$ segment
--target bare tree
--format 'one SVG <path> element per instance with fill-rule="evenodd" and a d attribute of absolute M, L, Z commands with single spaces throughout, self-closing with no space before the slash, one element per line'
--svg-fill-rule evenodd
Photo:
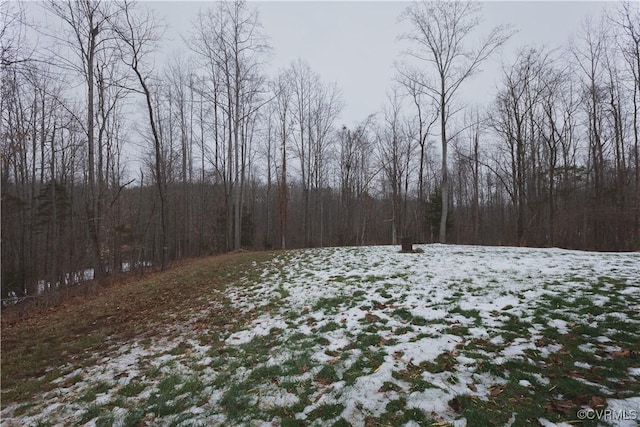
<path fill-rule="evenodd" d="M 410 98 L 412 106 L 415 107 L 415 123 L 411 124 L 411 128 L 417 128 L 416 141 L 419 147 L 418 180 L 418 184 L 416 210 L 416 218 L 423 217 L 426 209 L 425 192 L 425 177 L 427 162 L 428 139 L 431 135 L 432 129 L 438 120 L 439 116 L 438 106 L 432 98 L 425 94 L 422 86 L 419 82 L 424 81 L 424 77 L 416 70 L 412 70 L 406 67 L 399 72 L 399 80 Z M 424 221 L 419 221 L 418 233 L 420 234 L 422 241 L 426 236 L 426 230 L 423 229 Z M 425 98 L 430 101 L 429 105 L 425 105 Z"/>
<path fill-rule="evenodd" d="M 574 62 L 580 73 L 582 85 L 583 105 L 587 120 L 587 133 L 589 149 L 589 163 L 588 167 L 592 172 L 594 194 L 591 201 L 593 213 L 604 205 L 605 190 L 606 148 L 608 140 L 605 130 L 606 100 L 605 71 L 608 29 L 603 18 L 597 22 L 589 18 L 584 21 L 576 43 L 570 47 Z M 606 221 L 605 215 L 592 215 L 591 220 L 591 226 L 594 231 L 592 244 L 597 245 L 603 237 L 603 221 Z"/>
<path fill-rule="evenodd" d="M 289 147 L 293 125 L 291 112 L 292 106 L 292 90 L 286 69 L 280 73 L 272 84 L 272 90 L 274 93 L 273 106 L 278 128 L 274 131 L 279 140 L 280 170 L 276 177 L 278 184 L 278 203 L 280 248 L 286 249 L 286 239 L 288 212 L 289 191 L 287 181 L 287 164 Z"/>
<path fill-rule="evenodd" d="M 480 244 L 481 206 L 480 202 L 481 194 L 481 168 L 483 160 L 481 158 L 480 139 L 486 127 L 486 118 L 481 116 L 480 109 L 476 107 L 469 110 L 465 117 L 466 138 L 468 145 L 466 149 L 456 146 L 455 149 L 461 164 L 458 165 L 459 171 L 462 169 L 471 177 L 464 176 L 465 181 L 470 180 L 470 195 L 463 203 L 470 203 L 471 242 L 475 244 Z"/>
<path fill-rule="evenodd" d="M 373 189 L 373 182 L 380 169 L 375 161 L 376 152 L 373 133 L 374 121 L 374 116 L 370 115 L 367 119 L 357 125 L 353 130 L 347 129 L 345 125 L 340 133 L 339 163 L 340 219 L 338 229 L 339 236 L 338 244 L 343 245 L 364 244 L 370 226 L 371 214 L 371 193 Z"/>
<path fill-rule="evenodd" d="M 180 162 L 179 166 L 180 172 L 179 180 L 181 187 L 180 194 L 179 213 L 175 230 L 178 235 L 176 239 L 176 257 L 188 256 L 193 253 L 191 235 L 190 231 L 192 224 L 193 203 L 190 184 L 193 180 L 193 102 L 190 98 L 193 94 L 190 88 L 190 81 L 192 74 L 190 64 L 185 56 L 175 56 L 169 64 L 165 71 L 165 79 L 168 83 L 166 90 L 167 101 L 170 105 L 170 112 L 169 121 L 170 127 L 176 127 L 178 132 Z M 173 138 L 173 132 L 170 137 Z"/>
<path fill-rule="evenodd" d="M 312 183 L 314 191 L 314 202 L 313 211 L 316 215 L 316 220 L 313 222 L 318 225 L 316 232 L 319 245 L 323 247 L 324 229 L 324 206 L 323 189 L 326 183 L 326 179 L 328 164 L 328 155 L 331 150 L 334 139 L 333 127 L 336 119 L 340 113 L 343 105 L 340 91 L 335 83 L 333 84 L 320 84 L 313 107 L 312 130 L 312 145 L 311 149 L 313 154 L 312 166 L 311 171 L 313 176 Z"/>
<path fill-rule="evenodd" d="M 535 154 L 539 148 L 537 142 L 534 117 L 537 113 L 540 98 L 546 87 L 546 83 L 543 78 L 549 58 L 549 54 L 533 48 L 525 48 L 520 51 L 514 64 L 504 72 L 504 88 L 499 92 L 494 110 L 491 115 L 491 125 L 504 143 L 504 152 L 507 157 L 502 165 L 508 165 L 509 169 L 500 174 L 514 206 L 516 219 L 515 235 L 518 244 L 525 244 L 526 237 L 525 232 L 529 194 L 533 186 L 527 185 L 529 177 L 536 175 L 532 170 L 537 166 Z"/>
<path fill-rule="evenodd" d="M 302 221 L 305 246 L 309 246 L 311 237 L 310 203 L 312 179 L 312 155 L 313 151 L 312 144 L 313 132 L 312 123 L 312 107 L 316 93 L 319 89 L 320 84 L 320 77 L 311 69 L 310 65 L 300 59 L 291 65 L 289 74 L 293 97 L 292 112 L 294 116 L 296 130 L 293 134 L 294 147 L 300 166 L 303 203 L 302 208 Z"/>
<path fill-rule="evenodd" d="M 320 76 L 312 70 L 306 62 L 299 60 L 290 66 L 287 74 L 292 94 L 292 113 L 296 131 L 292 134 L 296 154 L 300 164 L 301 181 L 303 194 L 303 204 L 302 211 L 304 240 L 306 246 L 311 245 L 314 236 L 313 217 L 319 214 L 315 222 L 322 230 L 322 207 L 320 201 L 320 189 L 324 181 L 325 167 L 325 159 L 330 141 L 330 132 L 333 128 L 333 124 L 342 108 L 341 94 L 336 85 L 330 85 L 323 82 Z M 323 233 L 320 231 L 318 237 L 321 242 Z"/>
<path fill-rule="evenodd" d="M 20 2 L 6 2 L 0 9 L 0 65 L 3 69 L 23 63 L 28 62 L 31 57 L 31 53 L 25 50 L 27 44 L 25 35 L 27 26 L 24 8 L 24 4 Z"/>
<path fill-rule="evenodd" d="M 634 229 L 635 239 L 640 243 L 640 151 L 639 138 L 640 116 L 640 8 L 636 3 L 626 0 L 620 3 L 616 11 L 609 16 L 609 20 L 613 22 L 618 31 L 617 44 L 627 66 L 627 72 L 631 75 L 632 87 L 632 128 L 634 161 L 633 162 L 635 171 L 633 176 L 634 188 L 633 196 L 635 205 L 634 214 Z"/>
<path fill-rule="evenodd" d="M 105 274 L 105 267 L 102 260 L 104 203 L 102 190 L 105 184 L 101 181 L 103 175 L 96 158 L 101 150 L 100 133 L 96 134 L 96 90 L 100 77 L 96 78 L 96 72 L 99 68 L 101 55 L 106 58 L 111 56 L 109 52 L 115 48 L 111 31 L 110 20 L 117 20 L 121 10 L 117 3 L 98 1 L 74 1 L 68 0 L 64 2 L 49 2 L 46 8 L 66 23 L 69 31 L 68 38 L 55 36 L 56 40 L 69 47 L 75 52 L 80 60 L 79 65 L 70 60 L 66 60 L 64 55 L 57 57 L 64 62 L 60 66 L 76 71 L 86 80 L 86 126 L 88 162 L 87 167 L 88 188 L 86 205 L 88 229 L 92 245 L 92 262 L 95 276 L 99 277 Z M 104 129 L 99 127 L 100 132 Z"/>
<path fill-rule="evenodd" d="M 155 158 L 155 172 L 157 189 L 160 202 L 162 237 L 162 252 L 161 271 L 165 270 L 167 266 L 167 235 L 166 190 L 163 170 L 162 145 L 153 105 L 152 94 L 148 81 L 151 71 L 146 61 L 149 54 L 154 51 L 161 36 L 161 25 L 151 13 L 141 14 L 136 14 L 131 3 L 125 2 L 123 6 L 123 19 L 111 22 L 122 46 L 122 58 L 135 74 L 146 102 L 148 117 L 153 139 Z"/>
<path fill-rule="evenodd" d="M 544 82 L 540 95 L 540 107 L 539 116 L 536 120 L 536 126 L 543 143 L 543 158 L 540 163 L 544 165 L 547 193 L 545 199 L 548 206 L 548 221 L 545 244 L 556 245 L 556 231 L 558 204 L 558 171 L 562 170 L 566 172 L 572 164 L 567 156 L 563 156 L 563 148 L 571 145 L 574 129 L 574 124 L 572 118 L 575 106 L 570 91 L 570 76 L 563 70 L 550 64 L 542 76 Z M 563 158 L 564 160 L 564 168 L 561 167 Z"/>
<path fill-rule="evenodd" d="M 449 179 L 447 165 L 447 149 L 449 141 L 447 135 L 449 119 L 456 113 L 453 103 L 456 95 L 463 82 L 478 72 L 480 65 L 498 48 L 507 41 L 512 34 L 507 26 L 494 27 L 487 37 L 481 40 L 476 48 L 468 48 L 469 39 L 480 22 L 477 16 L 481 7 L 478 3 L 470 1 L 423 1 L 409 6 L 400 17 L 414 28 L 410 32 L 401 37 L 418 46 L 406 52 L 408 56 L 430 65 L 435 70 L 435 79 L 421 78 L 417 81 L 415 75 L 403 75 L 406 79 L 413 80 L 423 88 L 424 92 L 436 102 L 439 110 L 442 154 L 442 210 L 439 235 L 441 244 L 446 241 L 446 228 L 449 203 Z"/>
<path fill-rule="evenodd" d="M 392 232 L 391 237 L 392 244 L 398 244 L 398 237 L 404 236 L 407 232 L 406 203 L 409 171 L 413 148 L 412 139 L 407 126 L 402 117 L 401 108 L 401 99 L 397 86 L 388 96 L 389 102 L 388 107 L 384 113 L 384 122 L 378 131 L 377 138 L 379 159 L 381 167 L 384 172 L 391 190 L 392 216 L 390 220 Z"/>
<path fill-rule="evenodd" d="M 255 122 L 254 117 L 265 102 L 263 95 L 266 91 L 262 65 L 269 48 L 262 33 L 257 11 L 250 8 L 244 0 L 230 2 L 220 2 L 216 8 L 199 15 L 191 42 L 191 49 L 199 55 L 202 61 L 206 66 L 213 83 L 214 123 L 216 163 L 221 159 L 225 166 L 217 169 L 224 171 L 225 197 L 227 206 L 226 219 L 226 231 L 227 249 L 240 249 L 241 243 L 243 195 L 246 167 L 245 160 L 249 142 L 248 126 Z M 226 144 L 225 150 L 219 149 L 218 138 Z"/>

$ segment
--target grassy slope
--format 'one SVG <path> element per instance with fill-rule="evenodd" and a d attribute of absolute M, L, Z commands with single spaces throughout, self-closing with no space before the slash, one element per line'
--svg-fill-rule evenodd
<path fill-rule="evenodd" d="M 260 263 L 272 258 L 273 253 L 242 253 L 192 261 L 171 270 L 163 274 L 153 274 L 141 280 L 127 280 L 104 289 L 97 295 L 89 297 L 76 297 L 56 308 L 34 314 L 18 322 L 9 322 L 3 319 L 1 345 L 2 408 L 13 402 L 27 401 L 34 393 L 47 387 L 50 380 L 63 373 L 48 369 L 71 361 L 75 365 L 87 366 L 95 362 L 95 353 L 106 348 L 106 340 L 124 340 L 136 336 L 157 334 L 162 325 L 188 319 L 191 311 L 202 305 L 207 305 L 212 298 L 223 299 L 222 292 L 226 286 L 260 269 L 254 262 Z M 208 320 L 212 325 L 222 326 L 228 323 L 238 322 L 237 314 L 223 300 L 222 304 Z"/>
<path fill-rule="evenodd" d="M 238 425 L 255 420 L 279 420 L 281 425 L 349 425 L 341 415 L 349 410 L 348 395 L 341 393 L 372 377 L 382 367 L 393 367 L 389 379 L 377 390 L 389 398 L 380 415 L 365 414 L 363 426 L 400 425 L 411 420 L 421 425 L 446 425 L 442 420 L 414 407 L 410 399 L 442 388 L 429 382 L 444 380 L 444 387 L 465 388 L 460 379 L 470 380 L 468 393 L 459 393 L 446 405 L 471 425 L 504 425 L 517 412 L 514 425 L 535 425 L 538 418 L 597 426 L 597 421 L 575 419 L 576 410 L 582 406 L 603 407 L 605 399 L 638 396 L 640 383 L 627 372 L 639 367 L 640 336 L 637 330 L 638 295 L 623 294 L 629 283 L 617 277 L 592 277 L 586 280 L 563 273 L 563 282 L 544 283 L 545 293 L 535 302 L 520 294 L 518 299 L 536 309 L 526 317 L 509 305 L 488 313 L 492 319 L 481 318 L 479 310 L 462 309 L 460 297 L 482 294 L 485 288 L 500 285 L 492 279 L 480 287 L 470 279 L 437 286 L 453 286 L 452 301 L 438 305 L 448 309 L 444 319 L 426 319 L 412 314 L 406 293 L 410 288 L 408 274 L 391 270 L 388 277 L 370 276 L 371 260 L 362 258 L 363 277 L 353 272 L 360 266 L 345 264 L 345 276 L 334 273 L 323 281 L 312 275 L 315 267 L 321 277 L 334 260 L 321 258 L 321 252 L 282 252 L 275 263 L 272 253 L 244 253 L 193 261 L 165 273 L 113 285 L 96 296 L 73 299 L 60 307 L 2 327 L 2 406 L 19 404 L 14 416 L 42 411 L 33 401 L 38 392 L 71 387 L 85 381 L 105 357 L 114 357 L 122 343 L 172 339 L 171 348 L 158 349 L 150 344 L 149 356 L 138 359 L 146 371 L 135 374 L 127 385 L 118 385 L 114 399 L 105 405 L 96 398 L 114 384 L 94 378 L 68 402 L 84 410 L 79 425 L 95 419 L 98 425 L 111 425 L 113 408 L 127 408 L 125 426 L 155 421 L 167 425 L 190 419 L 189 408 L 210 408 L 213 424 Z M 389 348 L 416 334 L 408 344 L 445 335 L 456 339 L 433 360 L 414 364 L 400 352 L 385 356 Z M 295 307 L 288 298 L 301 276 L 325 289 L 334 289 L 339 293 L 316 300 L 310 297 L 311 305 Z M 520 357 L 497 363 L 497 357 L 519 340 L 530 338 L 532 327 L 538 328 L 539 340 Z M 265 317 L 268 332 L 233 346 L 224 341 L 251 329 Z M 489 320 L 496 319 L 495 333 L 504 343 L 473 337 L 469 328 L 482 326 Z M 344 314 L 349 310 L 367 314 L 357 320 L 354 337 Z M 480 398 L 474 392 L 487 385 L 472 378 L 492 378 L 493 385 Z M 565 322 L 570 333 L 560 333 L 550 322 Z M 328 361 L 320 362 L 311 356 L 322 349 Z M 173 355 L 173 362 L 153 364 L 165 355 Z M 334 346 L 334 337 L 347 337 L 349 342 Z M 614 311 L 625 315 L 627 320 L 606 314 Z M 307 262 L 290 268 L 295 257 Z M 608 300 L 606 307 L 595 303 L 599 297 Z M 589 363 L 590 369 L 576 367 L 575 362 Z M 306 421 L 295 417 L 308 408 Z M 74 372 L 83 367 L 91 368 L 81 375 Z M 543 349 L 554 348 L 549 355 L 540 354 Z M 550 379 L 551 383 L 537 381 L 540 376 Z M 309 297 L 306 291 L 298 291 L 300 297 Z M 597 340 L 608 335 L 606 345 Z M 362 299 L 373 291 L 374 298 Z"/>

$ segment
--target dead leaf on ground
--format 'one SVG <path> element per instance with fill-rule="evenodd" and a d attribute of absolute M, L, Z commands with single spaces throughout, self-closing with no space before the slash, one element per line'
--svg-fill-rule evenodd
<path fill-rule="evenodd" d="M 502 393 L 504 391 L 504 387 L 502 386 L 493 386 L 489 388 L 490 392 L 491 397 L 495 397 Z"/>
<path fill-rule="evenodd" d="M 592 408 L 598 408 L 605 407 L 607 403 L 605 398 L 600 396 L 593 396 L 590 400 L 588 406 Z"/>
<path fill-rule="evenodd" d="M 631 350 L 627 349 L 623 350 L 617 351 L 613 351 L 611 354 L 613 358 L 631 358 L 634 354 Z"/>
<path fill-rule="evenodd" d="M 558 400 L 554 400 L 549 402 L 545 405 L 545 409 L 548 411 L 557 413 L 565 415 L 569 415 L 575 407 L 574 403 L 568 401 Z"/>

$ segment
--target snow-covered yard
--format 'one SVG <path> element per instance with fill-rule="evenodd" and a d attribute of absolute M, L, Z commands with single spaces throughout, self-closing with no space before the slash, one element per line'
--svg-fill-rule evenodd
<path fill-rule="evenodd" d="M 533 422 L 546 427 L 597 418 L 601 425 L 636 426 L 640 417 L 640 254 L 587 253 L 554 249 L 424 245 L 424 253 L 400 253 L 397 247 L 330 248 L 279 253 L 256 278 L 228 287 L 226 296 L 242 318 L 251 319 L 238 329 L 206 324 L 207 309 L 193 312 L 188 323 L 166 325 L 166 334 L 123 342 L 113 341 L 92 367 L 66 365 L 45 393 L 31 403 L 10 405 L 1 412 L 3 425 L 364 425 L 526 425 Z M 218 304 L 211 296 L 210 311 Z"/>

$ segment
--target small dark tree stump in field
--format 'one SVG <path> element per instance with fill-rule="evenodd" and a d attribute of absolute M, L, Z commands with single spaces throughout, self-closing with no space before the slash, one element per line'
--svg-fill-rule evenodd
<path fill-rule="evenodd" d="M 402 237 L 401 240 L 402 252 L 413 252 L 413 239 L 410 237 Z"/>

